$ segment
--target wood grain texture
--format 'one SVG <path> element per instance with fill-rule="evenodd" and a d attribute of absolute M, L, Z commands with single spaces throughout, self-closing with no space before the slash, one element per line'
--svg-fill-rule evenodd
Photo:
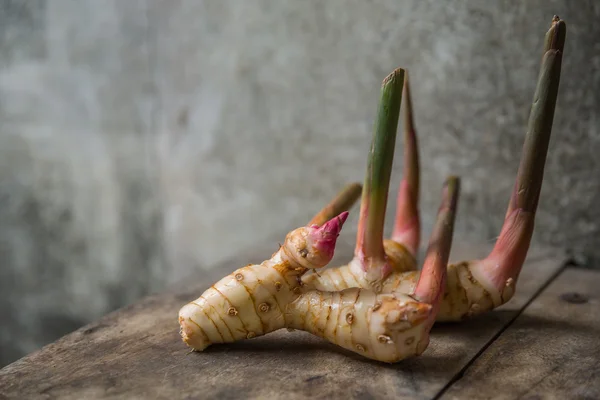
<path fill-rule="evenodd" d="M 561 252 L 533 248 L 524 270 L 516 296 L 502 308 L 481 318 L 463 323 L 436 326 L 433 331 L 430 346 L 422 356 L 392 365 L 369 361 L 303 332 L 290 332 L 282 330 L 266 336 L 229 345 L 215 345 L 200 353 L 190 353 L 178 335 L 177 313 L 180 307 L 197 296 L 221 276 L 246 263 L 259 261 L 275 250 L 276 246 L 259 247 L 204 275 L 191 284 L 191 279 L 163 294 L 153 296 L 115 312 L 0 370 L 0 398 L 62 398 L 66 399 L 99 398 L 155 399 L 170 398 L 275 398 L 295 399 L 312 398 L 406 398 L 417 399 L 433 397 L 502 329 L 513 319 L 524 305 L 563 265 L 565 258 Z M 456 244 L 451 260 L 483 256 L 490 246 Z M 342 256 L 337 256 L 337 261 L 348 259 L 352 251 L 351 243 L 341 243 Z"/>
<path fill-rule="evenodd" d="M 587 270 L 568 268 L 533 301 L 516 320 L 473 364 L 466 372 L 444 395 L 444 399 L 600 399 L 600 273 Z"/>

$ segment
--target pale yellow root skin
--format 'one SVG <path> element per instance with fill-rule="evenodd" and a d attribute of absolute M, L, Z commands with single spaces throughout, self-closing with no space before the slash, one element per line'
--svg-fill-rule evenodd
<path fill-rule="evenodd" d="M 408 357 L 421 354 L 427 346 L 429 339 L 427 319 L 432 306 L 416 301 L 412 296 L 421 271 L 412 270 L 416 264 L 411 254 L 395 242 L 387 241 L 384 247 L 393 271 L 385 280 L 374 285 L 368 282 L 357 259 L 346 266 L 327 270 L 319 274 L 313 272 L 301 279 L 307 267 L 319 263 L 319 254 L 307 252 L 306 231 L 301 228 L 289 234 L 283 246 L 268 260 L 258 265 L 249 265 L 239 269 L 216 283 L 198 298 L 181 309 L 179 315 L 182 339 L 194 349 L 200 352 L 211 344 L 232 342 L 257 337 L 285 327 L 309 332 L 365 357 L 384 362 L 396 362 Z M 515 291 L 513 281 L 508 282 L 502 294 L 491 283 L 485 281 L 484 260 L 449 265 L 446 288 L 436 321 L 458 321 L 490 310 L 508 301 Z"/>
<path fill-rule="evenodd" d="M 222 279 L 206 291 L 197 299 L 183 307 L 179 314 L 182 339 L 195 350 L 201 351 L 212 344 L 225 343 L 254 338 L 285 327 L 303 330 L 324 338 L 333 343 L 369 358 L 385 362 L 395 362 L 407 357 L 420 354 L 425 348 L 428 338 L 424 331 L 424 325 L 432 306 L 418 302 L 410 296 L 399 294 L 376 294 L 370 290 L 356 288 L 333 292 L 320 291 L 305 285 L 301 287 L 293 268 L 276 254 L 274 258 L 260 265 L 249 265 Z"/>
<path fill-rule="evenodd" d="M 514 281 L 510 280 L 506 283 L 505 289 L 501 294 L 490 282 L 486 282 L 485 276 L 480 272 L 483 261 L 473 261 L 450 264 L 447 269 L 447 282 L 439 311 L 436 318 L 437 322 L 450 321 L 461 321 L 492 310 L 507 302 L 513 296 L 515 287 Z M 388 293 L 413 293 L 420 275 L 420 271 L 392 274 L 384 281 L 383 292 Z"/>
<path fill-rule="evenodd" d="M 512 280 L 507 281 L 501 294 L 481 271 L 484 261 L 471 261 L 447 265 L 447 282 L 444 295 L 436 318 L 437 322 L 452 321 L 459 321 L 473 317 L 496 308 L 510 300 L 514 294 L 515 284 Z M 302 278 L 304 283 L 322 291 L 338 291 L 354 287 L 359 288 L 371 289 L 377 293 L 395 293 L 403 295 L 413 294 L 421 272 L 417 270 L 416 261 L 409 251 L 400 244 L 391 240 L 384 240 L 384 248 L 388 259 L 388 263 L 392 268 L 393 272 L 381 282 L 369 282 L 359 261 L 355 259 L 346 265 L 308 274 Z"/>
<path fill-rule="evenodd" d="M 513 280 L 508 280 L 502 293 L 497 290 L 491 282 L 486 282 L 485 275 L 480 272 L 483 261 L 471 261 L 458 263 L 449 265 L 447 271 L 447 281 L 443 298 L 436 318 L 437 322 L 464 320 L 492 310 L 509 301 L 513 296 L 515 289 L 515 284 Z M 381 293 L 390 293 L 409 294 L 413 293 L 420 276 L 420 271 L 410 271 L 406 272 L 394 272 L 385 279 L 381 288 Z M 311 276 L 311 280 L 315 287 L 324 288 L 330 287 L 328 280 L 323 280 L 315 276 Z M 359 284 L 354 287 L 373 288 L 363 279 L 356 279 Z M 349 287 L 338 284 L 335 290 L 341 290 Z M 322 277 L 326 276 L 327 270 L 320 273 Z"/>
<path fill-rule="evenodd" d="M 179 313 L 179 320 L 182 331 L 182 338 L 190 346 L 199 351 L 214 343 L 227 343 L 258 336 L 277 330 L 285 326 L 285 306 L 300 295 L 300 287 L 298 281 L 290 264 L 282 260 L 280 254 L 276 254 L 271 260 L 259 265 L 249 265 L 220 280 L 207 290 L 197 299 L 183 307 Z"/>
<path fill-rule="evenodd" d="M 412 297 L 400 294 L 375 294 L 372 290 L 352 288 L 340 291 L 328 292 L 316 290 L 308 291 L 291 303 L 288 309 L 288 327 L 309 332 L 365 357 L 379 361 L 392 363 L 422 353 L 428 344 L 428 335 L 425 324 L 433 306 L 419 302 Z"/>
<path fill-rule="evenodd" d="M 213 343 L 228 343 L 244 339 L 250 339 L 276 330 L 285 326 L 285 312 L 287 305 L 299 296 L 302 292 L 300 276 L 312 265 L 322 266 L 329 260 L 317 252 L 309 236 L 310 228 L 305 227 L 294 230 L 287 235 L 283 246 L 268 260 L 258 265 L 251 264 L 237 270 L 223 278 L 208 289 L 198 298 L 180 309 L 179 318 L 182 339 L 195 350 L 200 351 Z"/>
<path fill-rule="evenodd" d="M 359 260 L 355 258 L 348 264 L 340 267 L 330 268 L 317 272 L 307 274 L 302 278 L 304 283 L 311 285 L 320 290 L 329 291 L 341 290 L 353 287 L 364 288 L 370 288 L 378 292 L 383 291 L 377 285 L 383 282 L 369 282 Z M 394 274 L 417 270 L 416 260 L 414 256 L 401 244 L 391 240 L 384 240 L 384 250 L 386 254 L 388 263 L 392 269 Z"/>
<path fill-rule="evenodd" d="M 429 338 L 426 323 L 432 307 L 404 294 L 376 294 L 373 290 L 354 288 L 338 291 L 323 291 L 299 279 L 305 270 L 307 260 L 317 260 L 317 255 L 302 252 L 308 247 L 300 229 L 290 234 L 281 248 L 272 258 L 258 265 L 249 265 L 239 269 L 217 282 L 197 299 L 184 306 L 178 313 L 182 339 L 196 351 L 202 351 L 211 344 L 232 342 L 257 337 L 285 327 L 304 330 L 324 338 L 329 341 L 368 358 L 385 362 L 395 362 L 411 356 L 420 354 L 427 346 Z M 350 275 L 344 279 L 344 284 L 354 284 Z M 403 254 L 394 247 L 395 254 Z"/>

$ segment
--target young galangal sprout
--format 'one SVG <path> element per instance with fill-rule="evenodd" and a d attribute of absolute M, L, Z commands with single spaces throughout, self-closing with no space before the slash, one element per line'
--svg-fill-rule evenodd
<path fill-rule="evenodd" d="M 448 279 L 437 321 L 458 321 L 496 308 L 512 299 L 519 274 L 527 254 L 534 227 L 534 221 L 542 184 L 545 161 L 550 137 L 559 85 L 562 57 L 566 33 L 566 23 L 555 16 L 545 39 L 542 61 L 516 181 L 509 203 L 501 233 L 491 253 L 484 259 L 456 263 L 448 266 Z M 348 265 L 304 276 L 303 280 L 321 290 L 339 290 L 349 287 L 369 288 L 378 293 L 411 293 L 423 277 L 423 272 L 416 270 L 414 257 L 419 243 L 419 218 L 417 206 L 418 190 L 418 155 L 408 85 L 406 81 L 404 178 L 400 186 L 394 232 L 390 240 L 383 240 L 383 227 L 392 159 L 397 116 L 390 112 L 380 117 L 377 132 L 381 132 L 381 143 L 388 144 L 374 148 L 365 180 L 355 255 Z M 396 107 L 388 106 L 387 110 L 396 111 Z"/>
<path fill-rule="evenodd" d="M 308 270 L 322 268 L 331 261 L 338 235 L 348 215 L 347 210 L 319 226 L 330 213 L 351 205 L 351 197 L 360 192 L 360 185 L 351 185 L 311 220 L 312 224 L 289 233 L 280 249 L 268 260 L 256 265 L 250 264 L 223 278 L 203 293 L 199 298 L 184 306 L 179 313 L 179 321 L 183 340 L 194 349 L 200 351 L 215 343 L 224 343 L 256 337 L 283 328 L 299 329 L 318 335 L 333 343 L 372 359 L 388 362 L 394 362 L 424 352 L 429 342 L 429 332 L 434 322 L 441 300 L 446 278 L 446 266 L 450 251 L 459 190 L 459 179 L 451 176 L 446 183 L 436 225 L 433 231 L 423 270 L 423 277 L 410 293 L 378 293 L 368 288 L 347 288 L 343 290 L 325 291 L 303 282 L 301 278 Z M 391 99 L 399 109 L 405 71 L 398 69 L 385 79 L 382 88 L 382 99 Z M 380 135 L 376 135 L 372 144 L 376 146 Z M 388 103 L 381 102 L 380 109 Z"/>
<path fill-rule="evenodd" d="M 279 250 L 261 264 L 244 266 L 218 282 L 180 310 L 179 319 L 183 340 L 198 352 L 215 343 L 224 343 L 256 337 L 285 327 L 307 331 L 368 358 L 385 362 L 395 362 L 423 352 L 428 347 L 430 330 L 435 321 L 461 320 L 493 309 L 505 303 L 513 296 L 518 276 L 526 257 L 533 231 L 558 91 L 566 28 L 564 21 L 555 16 L 545 41 L 542 61 L 517 178 L 500 235 L 491 253 L 484 259 L 448 264 L 459 191 L 459 180 L 455 177 L 448 178 L 445 184 L 441 204 L 422 268 L 417 270 L 415 256 L 420 242 L 420 225 L 418 207 L 419 183 L 419 158 L 408 83 L 403 69 L 396 70 L 383 81 L 364 188 L 357 184 L 349 185 L 306 226 L 290 232 Z M 384 241 L 383 230 L 398 121 L 403 96 L 405 97 L 404 176 L 400 184 L 394 228 L 391 238 Z M 335 268 L 323 269 L 332 259 L 337 238 L 351 206 L 363 189 L 354 259 L 347 265 Z"/>

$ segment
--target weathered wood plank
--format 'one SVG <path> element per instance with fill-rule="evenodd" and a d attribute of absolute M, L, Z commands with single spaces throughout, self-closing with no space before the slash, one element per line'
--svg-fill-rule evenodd
<path fill-rule="evenodd" d="M 196 284 L 187 284 L 115 312 L 0 370 L 0 398 L 36 398 L 57 397 L 70 399 L 91 398 L 279 398 L 294 399 L 309 398 L 430 398 L 436 395 L 476 354 L 488 341 L 510 322 L 524 305 L 561 267 L 565 259 L 561 251 L 531 250 L 516 297 L 498 311 L 466 323 L 436 326 L 432 335 L 431 345 L 422 356 L 393 365 L 385 365 L 361 358 L 303 332 L 278 331 L 267 336 L 229 345 L 214 346 L 201 353 L 189 353 L 178 334 L 177 312 L 184 303 L 195 298 L 219 277 L 250 261 L 257 261 L 274 250 L 273 246 L 255 249 L 254 256 L 242 257 L 220 267 L 200 278 Z M 462 245 L 458 243 L 451 259 L 479 257 L 489 250 L 489 246 Z M 346 242 L 340 247 L 346 257 L 351 254 L 352 246 Z"/>
<path fill-rule="evenodd" d="M 442 398 L 447 399 L 551 399 L 600 399 L 600 273 L 587 270 L 568 268 L 540 294 L 493 344 L 467 370 L 462 378 L 452 385 Z"/>

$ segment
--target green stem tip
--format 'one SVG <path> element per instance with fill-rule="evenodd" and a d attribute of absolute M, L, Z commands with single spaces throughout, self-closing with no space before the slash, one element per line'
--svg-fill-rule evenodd
<path fill-rule="evenodd" d="M 566 26 L 565 22 L 555 15 L 552 20 L 550 28 L 547 32 L 545 37 L 544 46 L 544 53 L 550 50 L 556 50 L 563 51 L 566 37 Z"/>
<path fill-rule="evenodd" d="M 560 80 L 563 49 L 566 35 L 566 24 L 555 15 L 550 29 L 546 35 L 544 46 L 544 52 L 528 123 L 528 127 L 515 187 L 507 215 L 517 208 L 525 211 L 535 213 L 537 206 L 541 189 L 546 158 L 553 122 Z"/>

